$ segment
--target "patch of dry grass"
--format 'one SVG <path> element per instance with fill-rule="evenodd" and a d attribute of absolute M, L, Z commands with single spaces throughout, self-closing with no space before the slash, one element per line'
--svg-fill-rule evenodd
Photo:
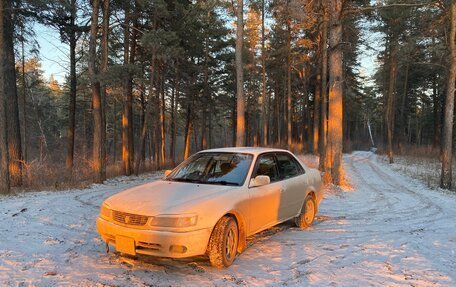
<path fill-rule="evenodd" d="M 51 160 L 41 161 L 36 160 L 28 163 L 24 166 L 23 173 L 23 184 L 19 187 L 13 187 L 13 192 L 29 191 L 52 190 L 62 190 L 74 188 L 85 188 L 94 182 L 92 169 L 90 161 L 79 159 L 76 160 L 73 169 L 73 173 L 71 174 L 67 172 L 64 164 L 52 162 Z M 124 175 L 122 162 L 107 164 L 106 171 L 107 179 Z M 153 171 L 157 171 L 157 167 L 154 162 L 146 160 L 146 162 L 140 167 L 140 174 L 144 173 L 148 173 Z M 171 167 L 171 162 L 167 162 L 162 168 L 167 168 Z"/>
<path fill-rule="evenodd" d="M 398 153 L 394 155 L 394 163 L 390 165 L 392 169 L 421 181 L 426 184 L 430 188 L 438 188 L 440 184 L 441 169 L 440 154 L 440 150 L 431 146 L 407 146 L 397 151 Z M 381 153 L 378 158 L 383 162 L 389 163 L 388 157 Z M 456 167 L 456 163 L 453 159 L 453 171 Z M 455 186 L 455 180 L 451 186 Z"/>

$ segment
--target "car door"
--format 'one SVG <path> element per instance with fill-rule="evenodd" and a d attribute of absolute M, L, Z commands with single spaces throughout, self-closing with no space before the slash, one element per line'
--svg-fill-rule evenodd
<path fill-rule="evenodd" d="M 281 219 L 280 211 L 281 199 L 282 184 L 279 180 L 279 176 L 274 153 L 267 153 L 259 156 L 257 159 L 251 179 L 252 179 L 259 175 L 266 175 L 270 177 L 271 183 L 266 185 L 257 187 L 249 187 L 249 194 L 250 208 L 249 217 L 249 234 L 252 234 L 273 225 Z"/>
<path fill-rule="evenodd" d="M 283 193 L 282 195 L 283 201 L 281 213 L 287 218 L 294 217 L 300 212 L 304 199 L 306 188 L 306 183 L 303 179 L 304 169 L 291 154 L 283 152 L 284 153 L 276 153 L 276 159 L 281 184 L 282 182 Z"/>

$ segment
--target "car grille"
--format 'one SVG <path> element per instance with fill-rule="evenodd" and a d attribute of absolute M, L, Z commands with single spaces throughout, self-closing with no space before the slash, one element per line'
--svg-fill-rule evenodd
<path fill-rule="evenodd" d="M 143 226 L 147 223 L 148 219 L 148 216 L 139 215 L 133 214 L 117 211 L 113 211 L 112 216 L 113 220 L 119 223 L 126 224 L 126 225 Z"/>

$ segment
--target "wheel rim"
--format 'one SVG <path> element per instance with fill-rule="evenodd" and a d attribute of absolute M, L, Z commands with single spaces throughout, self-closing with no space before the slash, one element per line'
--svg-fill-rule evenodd
<path fill-rule="evenodd" d="M 313 222 L 314 216 L 314 204 L 312 200 L 307 200 L 306 204 L 305 209 L 304 219 L 307 224 L 311 224 Z"/>
<path fill-rule="evenodd" d="M 236 234 L 233 228 L 230 228 L 229 232 L 228 233 L 226 241 L 225 250 L 226 258 L 230 261 L 233 259 L 236 252 Z"/>

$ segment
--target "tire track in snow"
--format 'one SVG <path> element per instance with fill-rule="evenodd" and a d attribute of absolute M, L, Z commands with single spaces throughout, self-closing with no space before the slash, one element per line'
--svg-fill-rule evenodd
<path fill-rule="evenodd" d="M 411 231 L 422 229 L 424 224 L 427 227 L 431 227 L 433 223 L 442 217 L 442 208 L 424 195 L 414 190 L 399 182 L 393 177 L 381 170 L 372 158 L 374 155 L 370 153 L 362 153 L 358 152 L 353 155 L 346 157 L 351 168 L 354 172 L 351 174 L 361 181 L 363 189 L 370 188 L 380 195 L 377 198 L 387 204 L 382 207 L 382 203 L 377 200 L 371 210 L 380 210 L 384 211 L 375 218 L 377 222 L 382 222 L 386 223 L 400 220 L 402 227 L 414 228 Z M 366 173 L 370 176 L 366 177 Z"/>

